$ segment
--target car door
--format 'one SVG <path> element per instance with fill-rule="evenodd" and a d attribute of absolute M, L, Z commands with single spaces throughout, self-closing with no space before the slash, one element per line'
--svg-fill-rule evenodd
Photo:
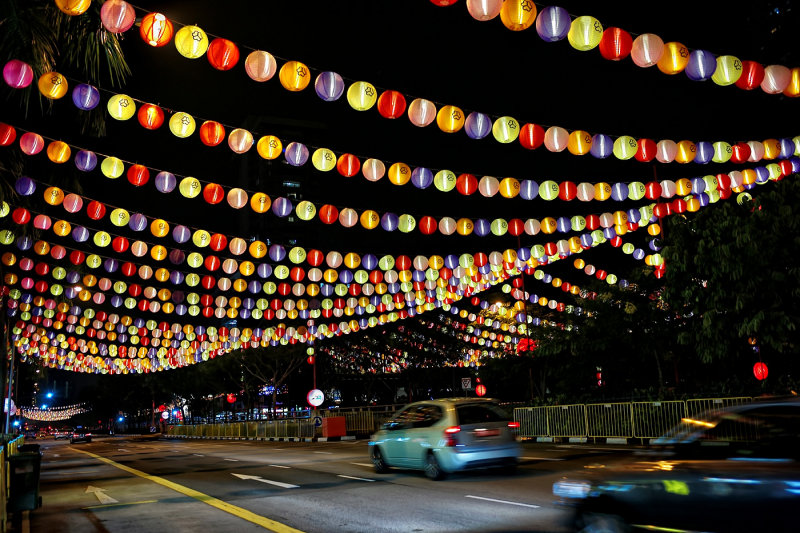
<path fill-rule="evenodd" d="M 404 467 L 408 465 L 405 447 L 405 443 L 408 438 L 407 432 L 411 427 L 411 420 L 413 420 L 415 410 L 415 406 L 408 406 L 395 414 L 384 426 L 384 430 L 383 439 L 380 445 L 385 461 L 392 466 Z"/>
<path fill-rule="evenodd" d="M 443 430 L 437 423 L 441 421 L 444 415 L 442 406 L 432 403 L 418 404 L 409 415 L 410 428 L 405 431 L 407 439 L 402 442 L 403 453 L 410 468 L 423 468 L 428 451 L 432 447 L 443 437 Z"/>

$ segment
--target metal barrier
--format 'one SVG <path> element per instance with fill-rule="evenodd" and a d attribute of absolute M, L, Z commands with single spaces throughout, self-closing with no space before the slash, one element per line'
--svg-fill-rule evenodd
<path fill-rule="evenodd" d="M 586 406 L 586 415 L 587 437 L 623 438 L 633 435 L 632 414 L 632 404 L 628 403 L 606 403 L 602 404 L 591 404 Z"/>
<path fill-rule="evenodd" d="M 629 438 L 646 439 L 659 437 L 684 418 L 691 418 L 704 412 L 720 410 L 727 407 L 750 403 L 754 400 L 749 397 L 731 397 L 733 398 L 692 399 L 684 401 L 640 402 L 622 402 L 616 403 L 563 405 L 542 407 L 516 407 L 513 412 L 514 420 L 520 424 L 519 435 L 524 438 Z M 738 431 L 731 425 L 731 438 L 738 437 Z"/>
<path fill-rule="evenodd" d="M 315 429 L 312 419 L 304 418 L 300 419 L 283 419 L 254 422 L 240 422 L 216 424 L 181 425 L 171 426 L 167 433 L 172 436 L 181 436 L 199 438 L 246 438 L 250 439 L 265 438 L 309 438 L 314 436 Z"/>

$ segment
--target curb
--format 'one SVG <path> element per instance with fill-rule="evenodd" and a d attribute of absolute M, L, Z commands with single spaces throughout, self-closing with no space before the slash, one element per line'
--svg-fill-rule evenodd
<path fill-rule="evenodd" d="M 218 440 L 253 441 L 288 442 L 329 442 L 352 441 L 356 440 L 356 437 L 352 435 L 347 436 L 327 437 L 216 437 L 212 436 L 208 437 L 177 435 L 167 436 L 174 439 Z"/>

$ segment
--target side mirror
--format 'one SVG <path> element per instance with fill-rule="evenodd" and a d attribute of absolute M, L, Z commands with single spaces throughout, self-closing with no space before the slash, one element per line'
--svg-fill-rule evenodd
<path fill-rule="evenodd" d="M 402 429 L 406 428 L 406 424 L 394 421 L 386 422 L 383 426 L 384 429 L 390 431 Z"/>

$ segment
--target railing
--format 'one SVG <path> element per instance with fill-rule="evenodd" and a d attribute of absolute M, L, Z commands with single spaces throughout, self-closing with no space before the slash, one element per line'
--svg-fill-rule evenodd
<path fill-rule="evenodd" d="M 202 438 L 309 438 L 314 436 L 315 430 L 313 419 L 305 418 L 283 419 L 255 422 L 238 422 L 215 424 L 181 425 L 171 426 L 168 431 L 168 435 Z"/>
<path fill-rule="evenodd" d="M 692 417 L 704 412 L 719 410 L 731 406 L 746 404 L 752 402 L 751 397 L 733 397 L 735 398 L 693 399 L 684 401 L 634 402 L 564 405 L 541 407 L 523 407 L 514 409 L 514 420 L 520 423 L 519 435 L 524 438 L 626 438 L 647 439 L 658 437 L 687 417 Z"/>
<path fill-rule="evenodd" d="M 2 446 L 0 446 L 0 532 L 5 532 L 7 528 L 7 516 L 6 507 L 9 490 L 10 479 L 6 464 L 6 457 L 16 454 L 18 448 L 23 442 L 23 436 L 2 435 Z"/>

